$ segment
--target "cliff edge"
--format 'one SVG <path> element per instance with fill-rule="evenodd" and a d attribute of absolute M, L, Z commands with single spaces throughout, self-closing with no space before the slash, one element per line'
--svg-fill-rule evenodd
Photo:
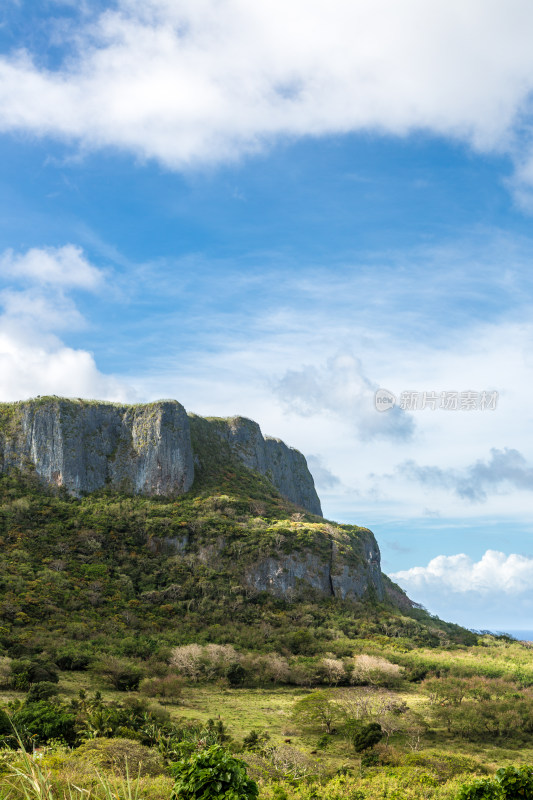
<path fill-rule="evenodd" d="M 171 496 L 186 493 L 193 485 L 198 457 L 191 440 L 190 420 L 182 405 L 173 400 L 136 405 L 129 405 L 49 397 L 0 405 L 0 469 L 34 470 L 40 478 L 50 485 L 64 486 L 69 493 L 78 496 L 104 488 L 134 494 Z M 264 475 L 283 497 L 311 513 L 322 516 L 320 502 L 304 456 L 278 439 L 263 437 L 258 424 L 241 416 L 224 420 L 206 420 L 213 450 L 222 439 L 228 446 L 228 459 L 237 458 L 246 466 Z"/>

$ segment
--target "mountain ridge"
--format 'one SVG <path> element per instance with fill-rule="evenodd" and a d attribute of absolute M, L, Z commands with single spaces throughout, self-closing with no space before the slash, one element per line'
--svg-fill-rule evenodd
<path fill-rule="evenodd" d="M 190 421 L 197 415 L 188 415 L 183 406 L 173 399 L 133 405 L 52 397 L 44 397 L 0 405 L 0 462 L 2 471 L 13 467 L 23 470 L 32 466 L 40 478 L 50 485 L 64 486 L 70 494 L 79 495 L 108 487 L 115 490 L 141 494 L 169 496 L 186 493 L 194 483 L 196 454 L 191 440 Z M 257 422 L 237 416 L 229 418 L 205 418 L 213 437 L 223 438 L 235 456 L 250 468 L 266 476 L 284 497 L 313 514 L 322 515 L 320 502 L 305 458 L 300 452 L 274 437 L 264 437 Z"/>
<path fill-rule="evenodd" d="M 139 653 L 156 637 L 162 646 L 194 642 L 232 643 L 241 648 L 299 653 L 347 651 L 346 640 L 368 635 L 388 636 L 431 645 L 446 639 L 463 641 L 472 635 L 417 609 L 404 592 L 381 572 L 379 546 L 368 528 L 331 522 L 288 499 L 295 477 L 283 443 L 263 438 L 257 423 L 242 418 L 218 419 L 188 415 L 176 401 L 129 407 L 56 398 L 38 398 L 34 401 L 0 406 L 0 644 L 12 657 L 27 652 L 57 651 L 59 641 L 67 649 L 123 651 L 121 641 L 131 640 L 132 652 Z M 157 456 L 170 453 L 187 426 L 194 468 L 187 491 L 162 493 L 171 469 L 157 471 Z M 85 454 L 96 444 L 94 464 L 108 464 L 114 454 L 129 481 L 103 482 L 90 492 L 69 491 L 65 478 L 75 479 L 77 464 L 83 476 L 94 474 L 88 469 L 92 463 L 76 449 L 81 441 Z M 285 470 L 273 471 L 270 441 L 285 460 Z M 155 492 L 136 492 L 130 475 L 138 475 L 140 489 L 156 475 Z M 302 485 L 297 471 L 305 465 L 304 457 L 296 454 L 296 486 Z M 70 472 L 58 475 L 53 468 L 62 459 Z M 272 474 L 285 491 L 285 497 L 272 481 Z M 107 427 L 90 426 L 106 420 Z M 77 425 L 81 413 L 85 425 Z"/>

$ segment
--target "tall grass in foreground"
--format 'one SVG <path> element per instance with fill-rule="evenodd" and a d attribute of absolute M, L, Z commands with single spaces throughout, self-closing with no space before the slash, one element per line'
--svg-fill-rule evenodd
<path fill-rule="evenodd" d="M 135 779 L 131 778 L 126 764 L 126 777 L 110 779 L 95 771 L 95 786 L 91 789 L 80 788 L 72 783 L 60 789 L 56 789 L 48 771 L 43 770 L 37 759 L 22 748 L 20 752 L 21 758 L 19 765 L 9 765 L 7 773 L 0 777 L 0 800 L 139 800 L 139 776 Z"/>

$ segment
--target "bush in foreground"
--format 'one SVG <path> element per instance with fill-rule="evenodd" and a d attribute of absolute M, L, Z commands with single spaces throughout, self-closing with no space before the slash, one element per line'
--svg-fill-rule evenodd
<path fill-rule="evenodd" d="M 499 769 L 494 779 L 482 779 L 462 787 L 457 796 L 457 800 L 533 800 L 533 767 L 524 765 L 518 768 L 512 766 Z"/>
<path fill-rule="evenodd" d="M 233 757 L 219 745 L 213 745 L 174 765 L 173 773 L 176 780 L 170 800 L 255 800 L 258 796 L 258 787 L 256 782 L 248 778 L 244 762 Z"/>

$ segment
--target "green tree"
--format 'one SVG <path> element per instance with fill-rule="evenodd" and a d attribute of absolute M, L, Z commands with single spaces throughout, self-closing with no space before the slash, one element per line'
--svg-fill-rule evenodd
<path fill-rule="evenodd" d="M 136 691 L 139 687 L 140 682 L 143 677 L 143 670 L 139 665 L 126 659 L 122 659 L 108 655 L 94 665 L 93 669 L 94 673 L 100 676 L 111 686 L 119 691 Z"/>
<path fill-rule="evenodd" d="M 318 690 L 313 692 L 299 700 L 294 704 L 292 714 L 293 718 L 297 724 L 305 726 L 323 728 L 327 734 L 331 733 L 334 724 L 339 717 L 339 710 L 336 704 L 332 703 L 325 691 Z"/>
<path fill-rule="evenodd" d="M 373 722 L 363 726 L 360 730 L 355 733 L 352 740 L 354 748 L 357 753 L 360 753 L 370 749 L 376 745 L 383 738 L 383 733 L 380 724 L 375 722 Z"/>

